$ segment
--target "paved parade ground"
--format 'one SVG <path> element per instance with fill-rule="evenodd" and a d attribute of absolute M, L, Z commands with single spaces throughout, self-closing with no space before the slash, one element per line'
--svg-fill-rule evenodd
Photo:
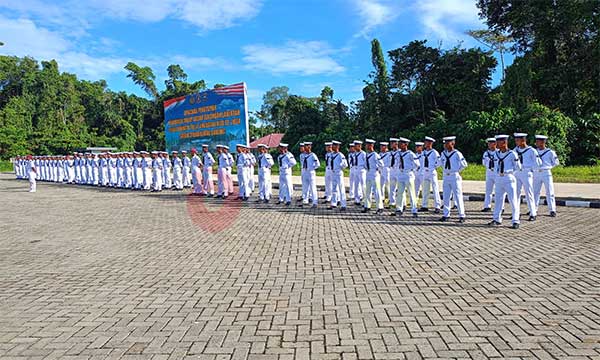
<path fill-rule="evenodd" d="M 416 219 L 362 214 L 354 207 L 345 212 L 227 201 L 187 196 L 187 192 L 145 193 L 40 183 L 36 194 L 27 193 L 28 183 L 1 173 L 0 177 L 0 359 L 103 359 L 107 358 L 156 359 L 310 359 L 525 358 L 600 359 L 600 262 L 599 209 L 559 207 L 559 217 L 551 219 L 542 205 L 537 223 L 522 222 L 521 230 L 510 230 L 510 221 L 495 229 L 485 226 L 491 215 L 479 213 L 481 202 L 467 202 L 467 224 L 437 222 L 439 215 L 427 214 Z"/>

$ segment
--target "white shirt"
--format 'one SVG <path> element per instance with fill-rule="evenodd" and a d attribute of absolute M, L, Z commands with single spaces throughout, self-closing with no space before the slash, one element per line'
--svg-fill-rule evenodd
<path fill-rule="evenodd" d="M 340 172 L 344 169 L 348 167 L 348 163 L 343 153 L 339 152 L 332 152 L 330 162 L 331 160 L 330 167 L 332 167 L 333 172 L 339 173 Z"/>
<path fill-rule="evenodd" d="M 455 173 L 459 173 L 468 166 L 466 160 L 461 152 L 457 150 L 450 151 L 444 150 L 441 154 L 438 160 L 438 166 L 442 168 L 444 175 L 449 175 Z"/>
<path fill-rule="evenodd" d="M 269 153 L 259 155 L 257 162 L 259 169 L 264 169 L 268 168 L 269 169 L 274 165 L 274 161 L 272 157 Z"/>
<path fill-rule="evenodd" d="M 559 160 L 555 151 L 547 148 L 543 150 L 537 149 L 541 162 L 540 170 L 548 170 L 553 168 L 554 167 L 560 165 Z"/>
<path fill-rule="evenodd" d="M 541 161 L 538 153 L 535 149 L 530 146 L 526 146 L 525 148 L 521 148 L 517 147 L 514 150 L 518 156 L 522 166 L 522 170 L 537 170 L 541 165 Z"/>
<path fill-rule="evenodd" d="M 283 170 L 283 172 L 287 172 L 289 170 L 291 173 L 291 169 L 297 164 L 296 160 L 292 154 L 288 152 L 279 155 L 278 159 L 280 170 Z"/>
<path fill-rule="evenodd" d="M 508 149 L 506 152 L 496 151 L 496 159 L 495 163 L 494 170 L 497 174 L 501 175 L 513 173 L 521 169 L 521 165 L 517 153 Z"/>
<path fill-rule="evenodd" d="M 396 166 L 400 171 L 413 171 L 418 170 L 419 166 L 419 161 L 416 156 L 415 153 L 410 150 L 404 151 L 398 151 L 396 158 L 397 161 Z"/>
<path fill-rule="evenodd" d="M 212 167 L 215 162 L 215 161 L 212 154 L 209 152 L 207 152 L 203 154 L 203 162 L 205 166 L 205 167 L 209 168 Z"/>
<path fill-rule="evenodd" d="M 486 172 L 494 172 L 496 157 L 496 153 L 497 151 L 486 150 L 483 154 L 482 159 L 482 165 L 486 167 Z"/>
<path fill-rule="evenodd" d="M 311 172 L 317 170 L 320 166 L 320 162 L 318 158 L 313 152 L 306 154 L 305 152 L 303 158 L 301 158 L 301 165 L 303 170 Z"/>

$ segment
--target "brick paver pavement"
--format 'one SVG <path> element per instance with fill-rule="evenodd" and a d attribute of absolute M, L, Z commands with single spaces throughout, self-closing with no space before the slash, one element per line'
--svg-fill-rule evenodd
<path fill-rule="evenodd" d="M 510 229 L 507 221 L 499 230 L 484 226 L 490 217 L 477 212 L 481 203 L 468 203 L 468 223 L 436 223 L 437 216 L 432 214 L 415 219 L 360 214 L 356 208 L 344 213 L 233 202 L 221 207 L 215 199 L 191 198 L 180 192 L 143 193 L 40 183 L 37 194 L 26 193 L 27 183 L 0 174 L 0 358 L 89 359 L 121 358 L 140 359 L 309 359 L 532 358 L 600 359 L 600 238 L 595 227 L 600 216 L 598 209 L 560 208 L 556 220 L 542 215 L 537 223 L 524 222 L 520 231 Z"/>

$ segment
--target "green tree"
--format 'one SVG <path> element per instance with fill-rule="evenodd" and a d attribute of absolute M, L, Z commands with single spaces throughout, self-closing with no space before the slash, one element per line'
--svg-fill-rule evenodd
<path fill-rule="evenodd" d="M 157 100 L 159 94 L 155 84 L 155 75 L 150 67 L 141 67 L 136 64 L 132 62 L 128 62 L 124 68 L 128 71 L 127 77 L 132 79 L 134 83 L 138 85 L 149 95 L 153 98 Z"/>

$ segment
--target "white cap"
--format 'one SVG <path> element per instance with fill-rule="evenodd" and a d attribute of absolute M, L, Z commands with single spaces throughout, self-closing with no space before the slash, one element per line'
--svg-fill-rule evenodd
<path fill-rule="evenodd" d="M 229 146 L 225 145 L 222 145 L 222 148 L 229 150 Z"/>
<path fill-rule="evenodd" d="M 188 152 L 186 150 L 182 150 L 181 153 L 185 153 L 184 154 Z"/>
<path fill-rule="evenodd" d="M 494 137 L 489 137 L 491 138 L 487 138 L 486 141 L 486 142 L 490 143 L 488 142 L 496 142 L 496 138 Z"/>
<path fill-rule="evenodd" d="M 288 147 L 288 144 L 286 143 L 279 143 L 279 147 Z"/>
<path fill-rule="evenodd" d="M 236 147 L 239 147 L 243 148 L 247 147 L 243 144 L 238 143 L 237 145 L 236 143 Z"/>
<path fill-rule="evenodd" d="M 208 148 L 210 146 L 207 144 L 203 144 L 202 146 L 204 149 L 204 147 Z"/>
<path fill-rule="evenodd" d="M 434 138 L 427 136 L 423 139 L 425 139 L 425 141 L 435 142 L 436 140 Z"/>
<path fill-rule="evenodd" d="M 446 136 L 448 137 L 444 137 L 443 140 L 445 142 L 455 141 L 456 140 L 456 136 Z"/>
<path fill-rule="evenodd" d="M 325 142 L 324 145 L 327 146 L 331 146 L 332 144 L 332 142 Z"/>
<path fill-rule="evenodd" d="M 223 146 L 219 144 L 218 144 L 215 146 L 218 150 L 218 148 L 222 148 Z"/>
<path fill-rule="evenodd" d="M 334 145 L 341 145 L 341 142 L 340 141 L 333 140 L 331 141 L 332 145 L 336 144 Z"/>
<path fill-rule="evenodd" d="M 299 146 L 304 146 L 305 144 L 306 143 L 303 142 L 299 143 Z"/>
<path fill-rule="evenodd" d="M 389 141 L 392 142 L 397 142 L 400 140 L 397 138 L 389 138 Z"/>
<path fill-rule="evenodd" d="M 417 146 L 423 146 L 424 144 L 424 142 L 415 142 L 414 145 Z"/>
<path fill-rule="evenodd" d="M 261 147 L 267 148 L 267 145 L 265 144 L 261 144 L 263 143 L 259 144 L 256 146 L 260 148 Z"/>
<path fill-rule="evenodd" d="M 362 145 L 363 142 L 359 140 L 356 140 L 352 143 L 355 145 Z"/>
<path fill-rule="evenodd" d="M 312 142 L 304 142 L 304 145 L 307 146 L 311 146 L 312 144 Z"/>
<path fill-rule="evenodd" d="M 496 142 L 498 140 L 507 140 L 509 137 L 509 135 L 506 135 L 502 134 L 500 135 L 496 135 L 495 138 Z"/>
<path fill-rule="evenodd" d="M 522 138 L 527 137 L 528 134 L 524 133 L 515 133 L 513 134 L 515 138 Z"/>
<path fill-rule="evenodd" d="M 406 138 L 400 137 L 399 140 L 399 142 L 404 143 L 410 143 L 410 140 Z"/>
<path fill-rule="evenodd" d="M 535 135 L 535 139 L 538 140 L 547 140 L 548 138 L 548 136 L 544 135 Z"/>
<path fill-rule="evenodd" d="M 382 146 L 386 146 L 390 144 L 387 142 L 380 142 L 381 147 Z"/>
<path fill-rule="evenodd" d="M 376 142 L 375 140 L 371 139 L 365 139 L 365 143 L 370 144 L 375 144 Z"/>

